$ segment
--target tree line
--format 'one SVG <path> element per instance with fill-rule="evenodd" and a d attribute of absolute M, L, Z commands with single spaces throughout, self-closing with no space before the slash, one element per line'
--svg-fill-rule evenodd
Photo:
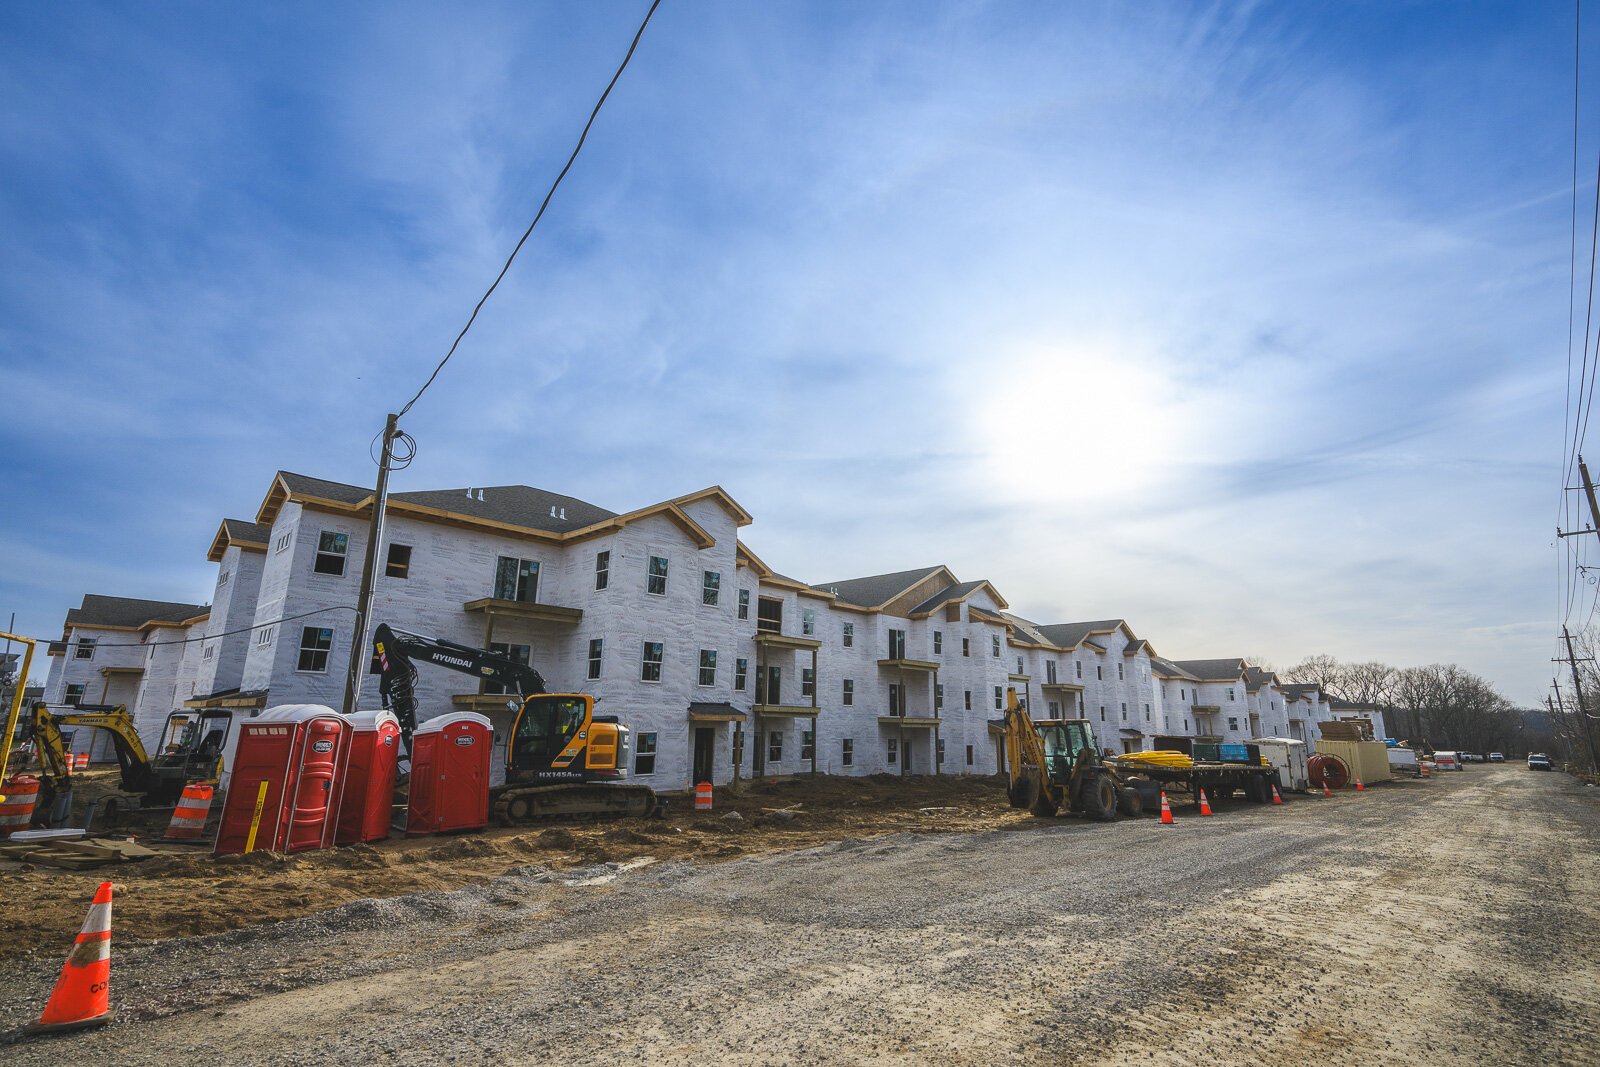
<path fill-rule="evenodd" d="M 1558 747 L 1562 756 L 1578 756 L 1576 739 L 1559 735 L 1551 716 L 1522 709 L 1498 691 L 1491 682 L 1453 663 L 1400 668 L 1376 661 L 1351 662 L 1320 653 L 1276 674 L 1285 681 L 1316 684 L 1329 696 L 1353 703 L 1374 705 L 1383 711 L 1388 734 L 1410 742 L 1413 747 L 1486 753 L 1495 750 L 1514 757 Z M 1594 692 L 1600 694 L 1599 677 Z"/>

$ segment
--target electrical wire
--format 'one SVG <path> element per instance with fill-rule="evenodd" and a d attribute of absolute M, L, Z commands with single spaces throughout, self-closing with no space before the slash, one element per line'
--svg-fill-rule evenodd
<path fill-rule="evenodd" d="M 473 324 L 484 305 L 508 272 L 514 260 L 544 214 L 556 191 L 577 158 L 602 107 L 630 61 L 651 18 L 662 0 L 652 0 L 651 5 L 632 40 L 622 61 L 595 105 L 572 152 L 546 194 L 534 218 L 505 262 L 497 276 L 474 308 L 467 321 L 445 355 L 419 390 L 399 411 L 400 416 L 405 416 L 431 385 L 448 362 Z"/>
<path fill-rule="evenodd" d="M 397 429 L 392 441 L 404 446 L 404 451 L 397 449 L 391 443 L 389 464 L 391 470 L 402 470 L 407 468 L 415 458 L 417 447 L 415 439 L 408 433 Z M 382 464 L 380 452 L 384 431 L 379 431 L 372 439 L 369 445 L 369 456 L 376 466 Z"/>
<path fill-rule="evenodd" d="M 1575 429 L 1572 418 L 1572 379 L 1573 329 L 1575 324 L 1577 207 L 1580 108 L 1581 42 L 1581 0 L 1575 0 L 1574 97 L 1573 118 L 1570 238 L 1569 257 L 1569 312 L 1565 409 L 1563 435 L 1565 460 L 1566 447 Z M 1571 497 L 1563 490 L 1562 500 L 1565 504 Z M 1563 487 L 1568 482 L 1564 470 Z M 1570 521 L 1570 506 L 1566 516 Z"/>
<path fill-rule="evenodd" d="M 256 624 L 217 634 L 212 634 L 180 640 L 130 643 L 110 643 L 97 641 L 93 646 L 96 650 L 104 648 L 144 648 L 194 643 L 207 641 L 275 626 L 279 624 L 333 611 L 356 611 L 353 605 L 334 605 L 291 616 L 284 617 L 268 622 Z M 93 628 L 91 623 L 84 628 Z"/>

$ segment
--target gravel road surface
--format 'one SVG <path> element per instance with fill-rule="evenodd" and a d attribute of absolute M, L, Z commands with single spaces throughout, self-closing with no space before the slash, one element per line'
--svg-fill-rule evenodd
<path fill-rule="evenodd" d="M 677 862 L 562 870 L 526 867 L 483 887 L 362 902 L 294 921 L 113 951 L 114 1025 L 70 1037 L 21 1042 L 0 1052 L 7 1067 L 41 1064 L 562 1063 L 1265 1063 L 1592 1064 L 1600 1061 L 1600 790 L 1510 764 L 1270 808 L 1233 801 L 1208 820 L 1185 808 L 1172 828 L 1148 819 L 1096 826 L 1070 818 L 1007 832 L 887 836 L 717 864 Z M 26 958 L 0 974 L 0 1019 L 10 1026 L 35 1016 L 60 963 Z"/>

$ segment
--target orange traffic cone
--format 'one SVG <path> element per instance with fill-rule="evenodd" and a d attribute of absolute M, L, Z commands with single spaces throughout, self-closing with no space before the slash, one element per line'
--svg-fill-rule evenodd
<path fill-rule="evenodd" d="M 1273 782 L 1272 787 L 1272 804 L 1281 806 L 1283 802 L 1277 785 Z"/>
<path fill-rule="evenodd" d="M 1360 777 L 1358 775 L 1356 778 L 1356 786 L 1355 784 L 1356 791 L 1364 791 L 1364 786 Z"/>
<path fill-rule="evenodd" d="M 1166 825 L 1172 825 L 1175 821 L 1171 809 L 1170 803 L 1164 790 L 1161 793 L 1160 820 L 1161 824 Z"/>
<path fill-rule="evenodd" d="M 1324 777 L 1324 791 L 1323 796 L 1331 798 L 1332 794 L 1327 779 Z"/>
<path fill-rule="evenodd" d="M 1200 814 L 1203 816 L 1211 816 L 1213 813 L 1203 789 L 1199 791 L 1199 798 Z"/>
<path fill-rule="evenodd" d="M 39 1019 L 25 1029 L 27 1033 L 38 1034 L 59 1032 L 102 1025 L 110 1021 L 109 985 L 112 896 L 112 882 L 102 882 L 98 889 L 74 949 L 62 969 L 50 998 Z"/>

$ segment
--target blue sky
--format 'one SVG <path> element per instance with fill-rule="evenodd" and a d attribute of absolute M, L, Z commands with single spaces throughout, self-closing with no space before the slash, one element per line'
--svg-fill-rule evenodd
<path fill-rule="evenodd" d="M 1552 516 L 1561 447 L 1571 206 L 1572 8 L 1559 4 L 692 3 L 667 0 L 540 227 L 450 366 L 405 423 L 420 449 L 397 489 L 527 483 L 623 510 L 717 482 L 757 516 L 745 538 L 777 569 L 813 582 L 936 563 L 994 581 L 1018 612 L 1044 622 L 1123 616 L 1167 656 L 1261 655 L 1282 666 L 1315 652 L 1409 664 L 1451 660 L 1490 677 L 1519 702 L 1539 700 L 1550 678 Z M 536 208 L 646 4 L 8 5 L 0 8 L 0 367 L 4 372 L 0 614 L 48 636 L 84 592 L 204 601 L 211 590 L 205 551 L 220 517 L 252 517 L 276 468 L 368 484 L 368 441 L 432 368 Z"/>

